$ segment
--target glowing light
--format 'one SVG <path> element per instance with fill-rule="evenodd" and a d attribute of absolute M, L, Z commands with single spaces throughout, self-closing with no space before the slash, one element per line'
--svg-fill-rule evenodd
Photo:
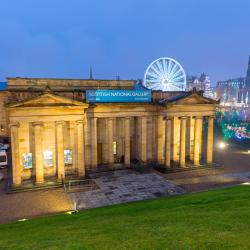
<path fill-rule="evenodd" d="M 248 182 L 243 182 L 245 183 L 241 183 L 241 185 L 250 185 L 250 183 Z"/>
<path fill-rule="evenodd" d="M 164 58 L 159 58 L 151 63 L 146 70 L 144 77 L 143 85 L 147 88 L 150 89 L 154 90 L 171 91 L 184 91 L 186 88 L 186 75 L 184 70 L 180 64 L 175 60 L 171 58 L 167 58 L 163 57 Z"/>
<path fill-rule="evenodd" d="M 19 219 L 18 222 L 23 222 L 29 220 L 25 218 L 22 219 Z"/>
<path fill-rule="evenodd" d="M 224 149 L 226 146 L 227 145 L 223 142 L 219 142 L 218 146 L 219 146 L 220 149 Z"/>
<path fill-rule="evenodd" d="M 71 211 L 68 211 L 65 213 L 70 215 L 78 213 L 78 210 L 69 210 Z"/>

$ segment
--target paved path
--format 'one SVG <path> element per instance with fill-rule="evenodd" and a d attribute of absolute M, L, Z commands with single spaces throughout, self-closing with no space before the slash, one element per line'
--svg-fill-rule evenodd
<path fill-rule="evenodd" d="M 45 215 L 59 213 L 73 209 L 73 204 L 69 196 L 65 193 L 63 188 L 50 189 L 38 191 L 20 192 L 22 193 L 6 194 L 4 188 L 5 182 L 0 182 L 0 223 L 5 223 L 18 220 L 24 218 L 30 218 Z"/>
<path fill-rule="evenodd" d="M 76 203 L 77 208 L 81 209 L 105 206 L 109 205 L 141 200 L 157 198 L 157 197 L 181 194 L 185 192 L 183 189 L 173 184 L 172 182 L 168 181 L 163 177 L 152 171 L 147 173 L 140 173 L 130 170 L 121 170 L 119 171 L 111 172 L 100 174 L 93 175 L 92 177 L 96 183 L 99 187 L 99 189 L 83 192 L 76 192 L 71 194 L 72 198 Z"/>

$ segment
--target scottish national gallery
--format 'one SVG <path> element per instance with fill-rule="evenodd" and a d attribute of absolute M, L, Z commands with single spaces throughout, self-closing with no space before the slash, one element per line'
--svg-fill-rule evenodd
<path fill-rule="evenodd" d="M 122 80 L 94 80 L 27 78 L 7 78 L 7 88 L 0 92 L 1 132 L 0 136 L 11 138 L 12 166 L 12 184 L 18 187 L 29 180 L 38 185 L 44 184 L 48 180 L 52 178 L 60 180 L 74 177 L 79 178 L 84 177 L 87 171 L 97 171 L 104 166 L 114 170 L 117 166 L 130 167 L 132 161 L 138 161 L 144 163 L 156 163 L 166 168 L 194 166 L 198 166 L 203 162 L 210 164 L 213 160 L 213 133 L 214 115 L 218 102 L 203 96 L 201 92 L 194 90 L 190 92 L 180 91 L 156 91 L 147 89 L 134 81 Z"/>

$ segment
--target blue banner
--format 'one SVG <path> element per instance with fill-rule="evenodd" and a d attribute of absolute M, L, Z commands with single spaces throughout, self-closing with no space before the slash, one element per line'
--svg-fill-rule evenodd
<path fill-rule="evenodd" d="M 130 103 L 137 102 L 151 102 L 151 90 L 86 90 L 86 101 L 90 103 L 103 102 L 103 103 L 122 102 Z"/>

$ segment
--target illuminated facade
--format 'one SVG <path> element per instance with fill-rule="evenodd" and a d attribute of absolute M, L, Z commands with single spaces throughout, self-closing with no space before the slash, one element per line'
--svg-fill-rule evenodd
<path fill-rule="evenodd" d="M 198 89 L 196 90 L 201 90 L 204 92 L 204 96 L 211 98 L 214 98 L 213 93 L 211 85 L 211 83 L 210 79 L 208 75 L 204 73 L 203 73 L 199 76 L 201 77 L 192 76 L 188 76 L 187 79 L 187 87 L 186 89 L 190 91 L 191 90 L 194 88 Z"/>
<path fill-rule="evenodd" d="M 8 78 L 8 88 L 3 93 L 2 102 L 7 104 L 1 106 L 1 111 L 5 116 L 5 136 L 11 138 L 13 185 L 18 187 L 28 180 L 38 185 L 44 184 L 52 178 L 60 180 L 69 178 L 83 178 L 87 171 L 98 171 L 101 165 L 114 170 L 118 164 L 130 168 L 131 161 L 136 159 L 144 163 L 156 162 L 167 169 L 176 166 L 185 167 L 189 165 L 199 166 L 201 161 L 212 164 L 213 142 L 213 123 L 215 110 L 219 103 L 206 97 L 195 90 L 187 92 L 172 92 L 152 91 L 138 88 L 134 81 L 116 80 L 80 80 L 60 79 Z M 86 100 L 86 92 L 90 90 L 99 90 L 98 95 L 94 101 Z M 140 98 L 119 102 L 119 95 L 126 95 Z M 99 97 L 108 95 L 112 96 L 104 102 Z M 205 119 L 208 125 L 204 134 L 205 126 L 203 126 Z M 150 99 L 146 91 L 150 91 Z"/>
<path fill-rule="evenodd" d="M 215 90 L 217 100 L 218 99 L 220 99 L 222 105 L 232 106 L 242 106 L 249 107 L 250 101 L 250 56 L 249 58 L 248 64 L 247 68 L 246 77 L 241 77 L 237 78 L 229 79 L 225 81 L 220 81 L 218 82 Z"/>

